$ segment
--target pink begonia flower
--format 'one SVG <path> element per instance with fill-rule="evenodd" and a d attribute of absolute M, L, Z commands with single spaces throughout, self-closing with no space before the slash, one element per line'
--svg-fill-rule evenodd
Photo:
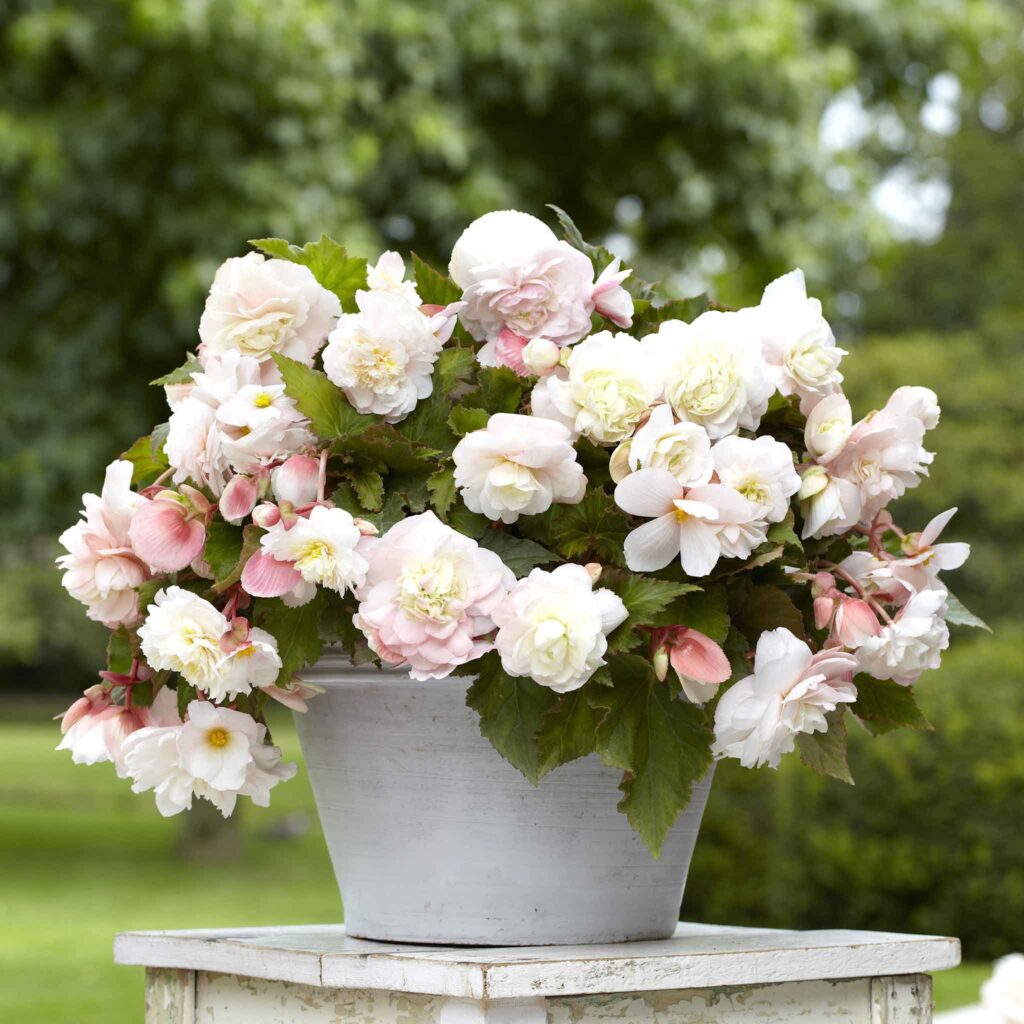
<path fill-rule="evenodd" d="M 833 622 L 832 636 L 841 646 L 853 649 L 859 647 L 869 637 L 878 635 L 882 628 L 875 612 L 865 600 L 839 593 L 836 597 L 835 616 Z"/>
<path fill-rule="evenodd" d="M 665 671 L 670 664 L 676 673 L 684 693 L 689 701 L 696 704 L 703 704 L 714 697 L 719 685 L 728 680 L 731 674 L 731 665 L 720 645 L 698 630 L 683 626 L 657 628 L 652 635 L 651 645 L 657 652 L 665 652 Z M 659 678 L 663 678 L 663 674 L 656 661 Z"/>
<path fill-rule="evenodd" d="M 803 272 L 797 269 L 777 279 L 766 287 L 759 305 L 743 312 L 749 314 L 761 337 L 762 349 L 771 379 L 779 393 L 785 396 L 795 394 L 800 397 L 801 409 L 805 414 L 824 398 L 838 390 L 843 378 L 839 370 L 840 360 L 848 353 L 836 346 L 832 330 L 822 314 L 820 301 L 807 295 Z"/>
<path fill-rule="evenodd" d="M 594 269 L 588 257 L 557 237 L 543 222 L 529 215 L 509 210 L 491 212 L 473 222 L 463 233 L 453 249 L 448 273 L 463 291 L 462 323 L 474 338 L 485 343 L 477 356 L 484 366 L 505 365 L 515 367 L 527 342 L 541 337 L 558 346 L 573 345 L 590 331 L 591 315 L 596 308 L 620 327 L 631 326 L 632 300 L 620 283 L 629 273 L 620 271 L 615 260 L 594 283 Z M 507 335 L 503 344 L 498 339 L 505 330 L 522 340 L 523 346 L 513 345 Z"/>
<path fill-rule="evenodd" d="M 281 596 L 291 591 L 304 580 L 292 561 L 280 561 L 267 551 L 259 550 L 250 557 L 244 566 L 240 581 L 243 589 L 253 597 L 273 598 Z"/>
<path fill-rule="evenodd" d="M 452 453 L 455 483 L 470 511 L 482 513 L 492 520 L 512 524 L 522 515 L 535 515 L 546 511 L 554 503 L 577 504 L 585 494 L 587 479 L 577 461 L 569 428 L 552 421 L 525 415 L 499 413 L 491 416 L 485 428 L 471 432 L 461 439 Z"/>
<path fill-rule="evenodd" d="M 628 514 L 652 520 L 633 530 L 626 538 L 624 548 L 627 566 L 634 571 L 647 572 L 661 570 L 677 557 L 688 577 L 708 576 L 722 556 L 744 558 L 765 539 L 764 528 L 757 525 L 757 508 L 734 489 L 721 484 L 708 484 L 686 489 L 665 469 L 640 469 L 620 482 L 615 489 L 615 502 Z"/>
<path fill-rule="evenodd" d="M 632 297 L 626 289 L 622 287 L 622 282 L 632 274 L 631 270 L 620 270 L 620 260 L 616 257 L 602 272 L 595 283 L 591 298 L 595 311 L 621 328 L 626 329 L 631 327 L 634 308 Z"/>
<path fill-rule="evenodd" d="M 93 686 L 67 710 L 61 721 L 62 739 L 56 750 L 71 750 L 73 763 L 88 765 L 104 762 L 113 762 L 119 778 L 126 777 L 123 756 L 124 740 L 137 730 L 154 725 L 170 725 L 180 722 L 176 710 L 176 695 L 166 686 L 158 692 L 150 707 L 127 707 L 112 704 L 109 693 L 99 686 Z"/>
<path fill-rule="evenodd" d="M 255 481 L 249 476 L 237 475 L 227 485 L 221 495 L 218 505 L 219 510 L 224 519 L 230 523 L 237 524 L 251 514 L 257 502 L 259 490 Z"/>
<path fill-rule="evenodd" d="M 494 343 L 494 356 L 497 365 L 505 366 L 511 369 L 517 374 L 524 377 L 529 375 L 529 370 L 524 359 L 524 351 L 529 343 L 527 339 L 506 328 L 500 331 Z"/>
<path fill-rule="evenodd" d="M 965 563 L 970 554 L 970 545 L 963 542 L 936 543 L 939 536 L 958 510 L 954 507 L 934 517 L 921 533 L 907 535 L 902 545 L 906 557 L 896 563 L 902 566 L 918 568 L 926 578 L 916 589 L 920 590 L 935 583 L 937 572 L 957 569 Z"/>
<path fill-rule="evenodd" d="M 367 266 L 367 287 L 370 291 L 387 292 L 398 295 L 410 304 L 417 307 L 422 304 L 415 282 L 405 280 L 406 267 L 403 257 L 397 252 L 388 250 L 381 254 L 376 264 Z"/>
<path fill-rule="evenodd" d="M 199 491 L 182 484 L 181 492 L 163 491 L 140 507 L 133 518 L 129 533 L 134 550 L 152 569 L 164 572 L 174 572 L 186 567 L 202 552 L 206 535 L 206 526 L 213 508 Z"/>
<path fill-rule="evenodd" d="M 320 459 L 307 455 L 294 455 L 271 472 L 271 487 L 274 495 L 278 502 L 290 502 L 295 508 L 316 502 L 318 495 Z"/>
<path fill-rule="evenodd" d="M 389 664 L 407 664 L 414 679 L 446 678 L 456 667 L 480 657 L 494 647 L 487 637 L 496 627 L 491 615 L 515 583 L 515 577 L 496 554 L 479 546 L 475 541 L 442 524 L 431 511 L 398 522 L 367 550 L 369 567 L 365 583 L 357 591 L 359 610 L 353 621 L 361 629 L 375 653 Z"/>
<path fill-rule="evenodd" d="M 308 709 L 308 700 L 324 692 L 323 688 L 304 681 L 294 676 L 289 684 L 283 688 L 273 684 L 261 686 L 260 689 L 269 696 L 291 710 L 300 713 L 306 713 Z"/>
<path fill-rule="evenodd" d="M 217 271 L 199 325 L 202 359 L 234 351 L 261 361 L 268 361 L 276 352 L 310 366 L 342 310 L 338 297 L 319 283 L 308 267 L 287 260 L 269 259 L 252 251 L 244 256 L 226 260 Z"/>
<path fill-rule="evenodd" d="M 842 703 L 853 703 L 858 695 L 852 679 L 858 663 L 854 655 L 835 650 L 825 650 L 813 655 L 809 647 L 784 627 L 761 633 L 757 644 L 753 673 L 733 685 L 720 699 L 715 712 L 715 740 L 712 751 L 716 757 L 735 757 L 746 767 L 777 767 L 782 755 L 794 750 L 796 734 L 828 731 L 826 715 Z"/>
<path fill-rule="evenodd" d="M 894 621 L 885 625 L 877 635 L 866 638 L 856 651 L 860 670 L 880 679 L 888 679 L 905 686 L 913 684 L 925 670 L 939 668 L 941 661 L 941 653 L 949 645 L 949 631 L 945 621 L 946 609 L 946 592 L 941 590 L 926 590 L 911 597 L 900 611 Z"/>
<path fill-rule="evenodd" d="M 832 476 L 824 466 L 812 466 L 803 473 L 798 496 L 801 502 L 804 525 L 801 535 L 802 539 L 832 536 L 846 532 L 860 520 L 862 504 L 858 485 L 852 481 Z"/>
<path fill-rule="evenodd" d="M 466 304 L 460 300 L 444 306 L 433 304 L 424 304 L 419 307 L 421 314 L 428 318 L 428 327 L 441 344 L 447 343 L 453 333 L 458 320 L 458 314 Z"/>
<path fill-rule="evenodd" d="M 131 490 L 132 464 L 126 461 L 116 461 L 108 465 L 101 495 L 84 494 L 82 519 L 60 535 L 60 544 L 69 552 L 57 558 L 57 565 L 65 571 L 61 583 L 73 597 L 87 606 L 87 616 L 112 628 L 135 621 L 139 613 L 137 587 L 151 575 L 145 562 L 133 548 L 130 536 L 132 519 L 147 500 Z"/>

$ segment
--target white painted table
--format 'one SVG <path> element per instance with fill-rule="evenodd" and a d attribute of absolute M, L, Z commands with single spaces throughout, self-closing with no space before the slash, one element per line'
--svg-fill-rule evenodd
<path fill-rule="evenodd" d="M 574 947 L 464 948 L 388 944 L 350 938 L 340 926 L 123 933 L 114 941 L 116 962 L 147 967 L 146 1024 L 551 1024 L 768 1024 L 799 1019 L 804 1024 L 929 1024 L 931 1017 L 931 972 L 959 964 L 959 942 L 952 938 L 838 930 L 798 932 L 682 923 L 670 940 Z"/>

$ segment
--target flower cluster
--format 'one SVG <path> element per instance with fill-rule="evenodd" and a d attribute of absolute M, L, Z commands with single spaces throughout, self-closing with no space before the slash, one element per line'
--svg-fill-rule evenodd
<path fill-rule="evenodd" d="M 889 506 L 929 472 L 925 439 L 940 417 L 935 394 L 907 386 L 857 422 L 842 389 L 842 350 L 798 269 L 771 283 L 753 308 L 727 309 L 705 298 L 665 299 L 599 246 L 588 245 L 559 210 L 565 240 L 534 216 L 502 210 L 476 220 L 455 244 L 446 274 L 387 251 L 372 265 L 326 237 L 301 247 L 273 238 L 219 268 L 199 320 L 196 353 L 163 379 L 169 419 L 108 467 L 101 495 L 85 495 L 82 519 L 61 536 L 64 586 L 111 634 L 107 666 L 62 719 L 62 744 L 79 764 L 110 761 L 138 792 L 152 790 L 161 813 L 176 814 L 200 796 L 230 814 L 239 795 L 266 804 L 271 787 L 294 772 L 267 738 L 266 709 L 274 700 L 302 714 L 318 691 L 300 676 L 334 642 L 355 661 L 403 668 L 420 681 L 471 675 L 467 698 L 499 752 L 531 778 L 593 751 L 627 770 L 622 808 L 654 852 L 694 783 L 718 756 L 773 767 L 798 744 L 808 763 L 846 779 L 844 714 L 886 728 L 921 723 L 911 687 L 949 644 L 949 623 L 978 624 L 939 578 L 967 560 L 968 545 L 938 540 L 954 509 L 912 534 L 896 525 Z"/>

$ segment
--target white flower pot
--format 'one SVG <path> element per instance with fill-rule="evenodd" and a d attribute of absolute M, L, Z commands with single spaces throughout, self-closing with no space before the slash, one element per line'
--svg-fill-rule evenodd
<path fill-rule="evenodd" d="M 655 862 L 617 808 L 620 772 L 603 766 L 596 754 L 558 768 L 533 787 L 482 738 L 475 713 L 465 706 L 466 677 L 416 683 L 401 672 L 351 667 L 340 655 L 328 654 L 304 677 L 326 689 L 297 720 L 303 751 L 343 901 L 346 927 L 351 935 L 378 940 L 477 945 L 575 944 L 665 938 L 672 934 L 714 769 L 701 781 Z"/>

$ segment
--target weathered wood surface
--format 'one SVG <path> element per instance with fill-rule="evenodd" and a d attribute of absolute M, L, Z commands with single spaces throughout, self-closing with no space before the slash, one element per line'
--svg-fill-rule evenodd
<path fill-rule="evenodd" d="M 831 981 L 808 981 L 749 987 L 721 987 L 691 990 L 524 999 L 466 1000 L 375 990 L 343 989 L 200 972 L 195 975 L 193 1017 L 160 1015 L 163 1002 L 147 1003 L 147 1024 L 784 1024 L 798 1020 L 803 1024 L 928 1024 L 930 1017 L 930 979 L 923 975 Z M 154 974 L 169 975 L 168 971 L 150 971 Z"/>
<path fill-rule="evenodd" d="M 465 948 L 397 945 L 359 940 L 347 936 L 342 926 L 124 933 L 115 940 L 115 959 L 120 963 L 228 974 L 339 989 L 367 989 L 478 1000 L 514 999 L 698 989 L 917 974 L 953 967 L 959 962 L 959 942 L 951 938 L 839 930 L 799 932 L 682 923 L 672 940 L 573 947 Z M 879 1013 L 884 1013 L 885 1001 L 879 993 Z"/>

